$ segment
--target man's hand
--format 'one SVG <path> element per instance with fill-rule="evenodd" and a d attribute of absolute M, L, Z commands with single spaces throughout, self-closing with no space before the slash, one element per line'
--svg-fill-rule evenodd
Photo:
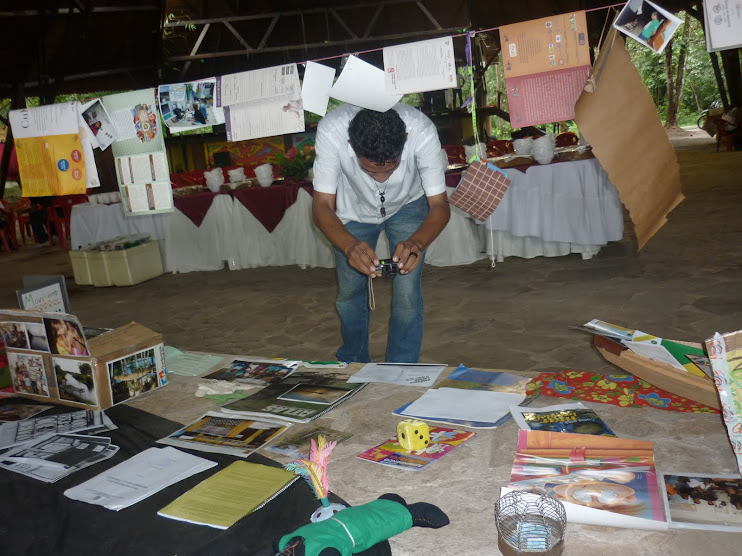
<path fill-rule="evenodd" d="M 417 267 L 420 262 L 420 258 L 423 250 L 421 246 L 412 240 L 407 240 L 398 243 L 393 254 L 392 260 L 398 264 L 400 274 L 406 274 L 411 272 Z"/>
<path fill-rule="evenodd" d="M 376 278 L 381 274 L 376 274 L 376 267 L 380 262 L 372 247 L 366 242 L 358 241 L 343 251 L 348 261 L 349 265 L 363 274 Z"/>

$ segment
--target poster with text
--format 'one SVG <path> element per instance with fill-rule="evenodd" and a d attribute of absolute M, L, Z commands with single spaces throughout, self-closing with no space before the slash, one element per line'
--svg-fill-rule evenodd
<path fill-rule="evenodd" d="M 14 138 L 22 187 L 22 196 L 27 197 L 84 194 L 86 189 L 86 167 L 83 152 L 83 147 L 75 103 L 70 102 L 9 111 L 9 118 Z"/>
<path fill-rule="evenodd" d="M 582 91 L 590 71 L 590 54 L 585 11 L 578 11 L 499 27 L 511 125 L 514 128 L 574 119 L 574 106 Z"/>
<path fill-rule="evenodd" d="M 386 92 L 390 94 L 405 94 L 455 88 L 457 84 L 457 77 L 453 46 L 453 41 L 450 36 L 383 48 Z"/>
<path fill-rule="evenodd" d="M 703 0 L 705 32 L 708 52 L 742 48 L 742 2 L 726 0 Z"/>
<path fill-rule="evenodd" d="M 102 102 L 116 130 L 117 138 L 111 146 L 122 202 L 123 211 L 126 216 L 146 215 L 173 211 L 172 192 L 162 126 L 156 107 L 155 88 L 136 91 L 103 97 Z"/>

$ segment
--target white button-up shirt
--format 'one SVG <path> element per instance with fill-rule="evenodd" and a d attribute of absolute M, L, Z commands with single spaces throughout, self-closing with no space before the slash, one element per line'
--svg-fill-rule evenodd
<path fill-rule="evenodd" d="M 321 120 L 318 126 L 315 145 L 316 153 L 313 169 L 314 176 L 313 185 L 315 191 L 336 195 L 336 213 L 342 222 L 380 223 L 389 218 L 405 205 L 425 195 L 429 197 L 445 192 L 445 166 L 440 154 L 441 146 L 436 127 L 429 118 L 413 107 L 401 103 L 393 107 L 405 123 L 407 135 L 399 166 L 384 183 L 376 182 L 360 168 L 356 155 L 349 142 L 348 126 L 351 120 L 361 110 L 357 106 L 346 104 L 335 109 Z M 387 217 L 381 217 L 381 194 L 385 196 L 384 206 Z"/>

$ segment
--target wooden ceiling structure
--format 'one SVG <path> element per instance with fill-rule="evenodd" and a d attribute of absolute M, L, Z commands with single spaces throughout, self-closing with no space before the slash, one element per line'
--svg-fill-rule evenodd
<path fill-rule="evenodd" d="M 325 59 L 326 64 L 339 66 L 342 55 L 368 51 L 364 56 L 371 63 L 380 63 L 381 47 L 439 36 L 460 34 L 464 29 L 483 30 L 506 24 L 582 9 L 589 10 L 590 42 L 597 43 L 609 13 L 610 0 L 524 0 L 517 2 L 498 0 L 285 0 L 278 2 L 263 0 L 28 0 L 0 9 L 0 55 L 4 63 L 0 79 L 0 97 L 38 96 L 50 103 L 56 94 L 135 89 L 289 63 Z M 695 9 L 696 0 L 662 0 L 662 5 L 672 10 Z M 486 43 L 497 48 L 497 32 L 491 32 Z M 457 42 L 457 55 L 463 58 L 463 39 Z"/>

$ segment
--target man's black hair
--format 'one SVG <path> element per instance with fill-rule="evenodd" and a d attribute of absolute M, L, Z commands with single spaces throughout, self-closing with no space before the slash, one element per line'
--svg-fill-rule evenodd
<path fill-rule="evenodd" d="M 401 156 L 406 138 L 406 128 L 402 119 L 396 111 L 392 109 L 382 113 L 362 108 L 351 121 L 349 125 L 349 135 L 350 143 L 356 154 L 369 160 L 380 166 Z"/>

